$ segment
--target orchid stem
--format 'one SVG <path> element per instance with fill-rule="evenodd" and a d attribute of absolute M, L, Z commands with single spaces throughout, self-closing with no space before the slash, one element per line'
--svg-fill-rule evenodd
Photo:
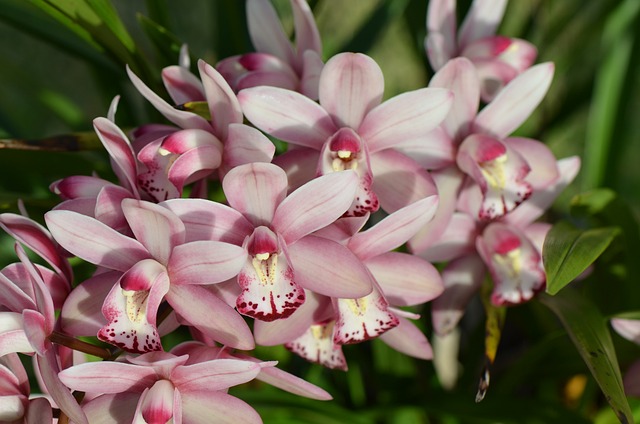
<path fill-rule="evenodd" d="M 107 349 L 83 341 L 62 333 L 55 331 L 48 337 L 50 341 L 70 348 L 79 351 L 104 359 L 108 359 L 112 357 L 112 352 Z"/>

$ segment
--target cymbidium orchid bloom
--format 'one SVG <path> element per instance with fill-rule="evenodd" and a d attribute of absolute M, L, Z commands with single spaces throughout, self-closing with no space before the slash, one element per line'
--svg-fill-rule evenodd
<path fill-rule="evenodd" d="M 370 56 L 354 53 L 341 53 L 329 59 L 320 76 L 319 104 L 300 94 L 286 89 L 271 87 L 258 87 L 241 90 L 238 97 L 246 117 L 256 126 L 270 135 L 298 146 L 280 157 L 277 163 L 284 167 L 295 185 L 319 175 L 351 169 L 359 175 L 359 187 L 346 216 L 362 216 L 381 207 L 390 213 L 418 200 L 436 193 L 435 186 L 429 174 L 413 160 L 392 148 L 401 143 L 423 138 L 445 118 L 451 106 L 452 96 L 449 90 L 426 88 L 402 94 L 383 102 L 384 79 L 380 68 Z M 306 164 L 315 162 L 315 169 L 309 166 L 295 166 L 298 162 Z"/>
<path fill-rule="evenodd" d="M 450 60 L 456 57 L 465 57 L 472 61 L 476 67 L 481 81 L 482 100 L 490 102 L 506 84 L 528 68 L 535 60 L 537 53 L 535 46 L 524 40 L 495 35 L 496 30 L 502 19 L 508 0 L 474 0 L 459 30 L 457 30 L 456 13 L 456 0 L 431 0 L 427 11 L 425 47 L 428 59 L 433 69 L 438 71 Z"/>
<path fill-rule="evenodd" d="M 444 293 L 433 302 L 432 317 L 435 331 L 440 334 L 446 334 L 456 326 L 472 296 L 479 290 L 488 269 L 494 284 L 491 300 L 497 306 L 518 304 L 528 301 L 539 291 L 544 289 L 546 281 L 541 255 L 544 238 L 552 225 L 535 221 L 547 210 L 557 196 L 577 175 L 580 165 L 579 157 L 570 157 L 558 161 L 559 177 L 546 189 L 536 192 L 517 209 L 497 221 L 486 224 L 475 220 L 467 214 L 456 213 L 438 241 L 419 255 L 431 261 L 449 261 L 442 273 L 445 288 Z"/>
<path fill-rule="evenodd" d="M 612 326 L 616 332 L 626 339 L 640 345 L 640 320 L 636 319 L 622 318 L 615 318 L 610 321 Z M 625 393 L 630 396 L 640 397 L 640 360 L 633 363 L 626 372 L 623 379 Z"/>
<path fill-rule="evenodd" d="M 253 348 L 253 338 L 249 329 L 240 315 L 212 293 L 200 286 L 224 281 L 237 275 L 246 260 L 244 250 L 231 244 L 214 241 L 185 242 L 186 233 L 184 223 L 168 209 L 148 202 L 126 198 L 122 203 L 122 209 L 135 238 L 127 237 L 95 219 L 70 211 L 50 211 L 44 216 L 49 228 L 58 242 L 70 252 L 91 263 L 123 273 L 113 286 L 102 307 L 102 312 L 109 323 L 98 332 L 99 338 L 131 352 L 143 353 L 162 349 L 156 325 L 156 313 L 164 298 L 184 320 L 220 342 L 241 349 Z M 85 288 L 100 293 L 102 286 L 92 285 Z M 215 311 L 216 319 L 210 319 L 211 311 Z"/>
<path fill-rule="evenodd" d="M 352 170 L 337 172 L 310 181 L 287 196 L 288 186 L 286 173 L 274 164 L 254 163 L 236 167 L 229 172 L 223 181 L 223 189 L 230 207 L 212 202 L 193 199 L 177 199 L 161 204 L 175 212 L 185 223 L 189 240 L 218 240 L 242 246 L 246 255 L 237 280 L 242 290 L 236 301 L 237 311 L 260 320 L 270 321 L 288 317 L 305 301 L 304 288 L 323 294 L 345 297 L 358 297 L 371 293 L 371 284 L 365 269 L 355 256 L 339 243 L 309 234 L 332 223 L 345 212 L 351 203 L 357 187 L 357 176 Z"/>
<path fill-rule="evenodd" d="M 305 0 L 291 0 L 295 31 L 295 47 L 291 45 L 289 38 L 285 33 L 270 0 L 247 0 L 246 5 L 249 34 L 256 52 L 234 56 L 224 59 L 217 64 L 216 68 L 225 78 L 236 92 L 248 87 L 265 86 L 274 86 L 296 91 L 314 100 L 318 99 L 318 79 L 323 66 L 321 39 L 311 9 Z"/>
<path fill-rule="evenodd" d="M 413 255 L 391 251 L 401 245 L 432 218 L 437 206 L 437 196 L 430 196 L 393 213 L 366 231 L 358 232 L 365 219 L 345 225 L 338 223 L 317 232 L 317 236 L 340 241 L 364 264 L 373 281 L 373 291 L 368 295 L 353 299 L 310 295 L 309 304 L 304 305 L 288 319 L 272 323 L 256 323 L 254 330 L 257 343 L 268 345 L 284 343 L 287 348 L 308 360 L 328 367 L 346 370 L 347 364 L 341 349 L 341 345 L 361 342 L 378 337 L 397 350 L 418 358 L 427 359 L 431 357 L 431 348 L 426 338 L 407 318 L 418 318 L 419 316 L 392 306 L 413 306 L 432 300 L 442 292 L 442 283 L 436 269 L 429 263 Z M 346 234 L 335 226 L 346 228 Z"/>
<path fill-rule="evenodd" d="M 456 211 L 464 212 L 476 220 L 488 222 L 518 209 L 524 200 L 538 192 L 545 189 L 558 179 L 558 170 L 555 157 L 545 145 L 536 140 L 520 137 L 510 137 L 511 133 L 521 125 L 538 105 L 548 90 L 553 74 L 553 64 L 545 63 L 533 66 L 510 82 L 493 101 L 479 111 L 479 82 L 474 65 L 467 58 L 457 58 L 448 62 L 431 80 L 430 86 L 451 89 L 454 94 L 454 103 L 450 113 L 441 125 L 430 133 L 423 143 L 401 143 L 397 148 L 406 154 L 417 158 L 424 167 L 438 167 L 432 174 L 440 195 L 440 204 L 434 220 L 409 241 L 409 247 L 415 253 L 422 252 L 439 239 Z M 438 146 L 438 151 L 449 152 L 448 161 L 434 159 L 432 154 L 433 146 Z"/>
<path fill-rule="evenodd" d="M 178 356 L 165 352 L 151 352 L 136 357 L 128 356 L 121 362 L 93 362 L 77 365 L 60 372 L 60 379 L 70 388 L 87 393 L 92 398 L 81 406 L 91 423 L 168 423 L 202 424 L 214 422 L 235 423 L 262 423 L 260 417 L 249 405 L 227 393 L 228 388 L 254 379 L 263 368 L 276 365 L 270 362 L 259 363 L 237 359 L 218 359 L 195 362 L 190 361 L 189 355 Z"/>

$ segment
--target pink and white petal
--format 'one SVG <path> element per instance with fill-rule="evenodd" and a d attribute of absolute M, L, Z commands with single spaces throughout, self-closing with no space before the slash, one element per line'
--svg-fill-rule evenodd
<path fill-rule="evenodd" d="M 242 248 L 232 244 L 214 241 L 196 241 L 184 244 L 173 249 L 167 268 L 173 285 L 189 285 L 212 284 L 225 281 L 238 275 L 247 257 L 246 251 Z"/>
<path fill-rule="evenodd" d="M 285 344 L 286 348 L 294 353 L 311 362 L 320 364 L 331 369 L 339 369 L 347 372 L 347 365 L 346 360 L 342 351 L 342 346 L 336 343 L 333 338 L 334 321 L 327 321 L 329 322 L 315 324 L 308 328 L 304 334 L 291 342 Z"/>
<path fill-rule="evenodd" d="M 150 387 L 155 383 L 158 378 L 156 373 L 152 367 L 113 361 L 107 361 L 103 362 L 89 362 L 81 364 L 63 370 L 59 373 L 60 381 L 73 390 L 97 394 L 111 394 L 124 392 L 141 393 L 145 388 Z"/>
<path fill-rule="evenodd" d="M 553 224 L 541 222 L 536 222 L 529 225 L 522 230 L 527 239 L 532 243 L 536 250 L 540 253 L 542 252 L 544 241 Z"/>
<path fill-rule="evenodd" d="M 426 24 L 428 38 L 432 38 L 437 33 L 436 40 L 427 43 L 432 45 L 433 48 L 429 55 L 430 62 L 436 70 L 441 67 L 451 58 L 456 56 L 457 23 L 456 12 L 456 4 L 455 0 L 435 0 L 429 2 L 427 11 Z M 439 59 L 434 63 L 435 58 Z"/>
<path fill-rule="evenodd" d="M 211 66 L 202 60 L 198 60 L 198 66 L 202 80 L 211 117 L 211 124 L 214 133 L 221 139 L 226 139 L 228 126 L 235 123 L 240 124 L 244 121 L 240 105 L 233 91 L 222 75 Z"/>
<path fill-rule="evenodd" d="M 123 393 L 101 395 L 83 404 L 83 410 L 91 424 L 116 424 L 129 423 L 133 422 L 137 405 L 140 397 L 140 393 L 132 392 L 121 392 Z"/>
<path fill-rule="evenodd" d="M 504 87 L 492 102 L 480 111 L 473 124 L 474 131 L 492 135 L 498 138 L 503 138 L 509 135 L 524 122 L 543 99 L 552 81 L 555 66 L 550 61 L 532 67 L 521 74 Z"/>
<path fill-rule="evenodd" d="M 106 186 L 112 186 L 113 184 L 106 180 L 92 176 L 71 176 L 53 182 L 49 187 L 49 190 L 66 200 L 82 197 L 94 197 Z"/>
<path fill-rule="evenodd" d="M 29 407 L 26 413 L 25 418 L 26 419 L 25 424 L 32 424 L 53 423 L 53 412 L 52 407 L 48 399 L 44 397 L 31 398 L 29 402 Z"/>
<path fill-rule="evenodd" d="M 384 78 L 381 70 L 377 63 L 370 57 L 360 53 L 340 53 L 331 58 L 325 65 L 320 76 L 319 87 L 319 103 L 329 114 L 337 127 L 349 127 L 356 130 L 362 124 L 365 117 L 371 110 L 380 104 L 384 89 Z"/>
<path fill-rule="evenodd" d="M 433 31 L 430 31 L 425 38 L 424 43 L 424 49 L 432 69 L 437 70 L 442 68 L 451 59 L 456 56 L 455 38 L 452 43 L 448 38 L 441 33 Z M 433 1 L 428 4 L 434 3 Z"/>
<path fill-rule="evenodd" d="M 2 329 L 0 333 L 0 357 L 12 353 L 33 353 L 34 349 L 31 344 L 25 333 L 23 319 L 21 313 L 13 312 L 0 312 L 0 328 Z"/>
<path fill-rule="evenodd" d="M 626 339 L 640 345 L 640 320 L 634 319 L 615 318 L 611 320 L 611 324 L 614 330 L 620 335 Z"/>
<path fill-rule="evenodd" d="M 311 235 L 305 237 L 288 247 L 288 251 L 295 274 L 295 281 L 302 286 L 317 293 L 332 297 L 349 298 L 358 298 L 363 297 L 372 292 L 372 282 L 368 271 L 362 263 L 349 249 L 334 241 Z"/>
<path fill-rule="evenodd" d="M 253 225 L 239 212 L 225 205 L 204 199 L 173 199 L 161 203 L 160 205 L 167 208 L 179 217 L 185 225 L 186 233 L 186 242 L 205 240 L 219 241 L 238 245 L 242 245 L 243 241 L 254 229 Z"/>
<path fill-rule="evenodd" d="M 62 308 L 60 316 L 62 330 L 66 333 L 75 336 L 95 336 L 98 332 L 107 322 L 101 311 L 102 306 L 107 295 L 123 273 L 116 271 L 109 271 L 104 273 L 96 275 L 78 285 L 68 296 Z"/>
<path fill-rule="evenodd" d="M 231 307 L 210 292 L 206 288 L 195 285 L 172 285 L 167 295 L 167 299 L 176 312 L 187 322 L 218 342 L 233 348 L 244 350 L 251 350 L 255 346 L 252 334 L 244 319 Z M 216 319 L 211 319 L 212 314 L 215 314 Z"/>
<path fill-rule="evenodd" d="M 5 306 L 10 312 L 18 312 L 27 309 L 38 310 L 34 299 L 35 297 L 33 292 L 31 280 L 23 265 L 16 263 L 3 268 L 0 272 L 0 305 Z"/>
<path fill-rule="evenodd" d="M 129 140 L 122 130 L 113 122 L 103 117 L 99 117 L 93 120 L 93 126 L 99 138 L 115 164 L 112 168 L 120 181 L 126 184 L 125 188 L 132 193 L 137 194 L 137 185 L 136 180 L 138 172 L 138 167 L 133 149 Z"/>
<path fill-rule="evenodd" d="M 442 123 L 449 112 L 454 101 L 453 94 L 450 90 L 439 88 L 425 88 L 398 95 L 384 102 L 367 113 L 358 129 L 358 133 L 366 142 L 371 154 L 385 149 L 394 147 L 401 142 L 409 142 L 413 140 L 423 140 L 428 133 Z"/>
<path fill-rule="evenodd" d="M 183 154 L 193 149 L 209 146 L 216 147 L 221 151 L 223 146 L 220 140 L 210 132 L 199 129 L 185 129 L 173 132 L 162 139 L 159 150 L 159 153 L 163 155 L 170 154 Z"/>
<path fill-rule="evenodd" d="M 358 233 L 364 226 L 369 219 L 370 215 L 366 213 L 365 215 L 356 217 L 342 217 L 330 225 L 314 232 L 313 235 L 333 240 L 344 244 L 354 235 Z"/>
<path fill-rule="evenodd" d="M 246 5 L 247 23 L 251 40 L 256 51 L 271 54 L 283 60 L 288 63 L 293 63 L 295 56 L 293 49 L 275 10 L 269 1 L 261 0 L 249 0 Z"/>
<path fill-rule="evenodd" d="M 445 335 L 454 329 L 463 315 L 467 305 L 475 293 L 479 290 L 485 275 L 486 268 L 481 258 L 476 255 L 469 255 L 450 262 L 442 273 L 442 278 L 445 288 L 444 292 L 432 302 L 432 319 L 435 332 L 440 335 Z"/>
<path fill-rule="evenodd" d="M 475 251 L 475 240 L 478 235 L 478 223 L 468 214 L 455 212 L 451 217 L 446 227 L 436 242 L 427 249 L 420 252 L 419 256 L 431 262 L 446 262 L 471 253 Z"/>
<path fill-rule="evenodd" d="M 223 391 L 233 386 L 248 382 L 254 379 L 261 370 L 259 363 L 233 358 L 235 359 L 219 359 L 211 360 L 190 365 L 185 365 L 177 367 L 171 374 L 171 381 L 180 392 L 182 396 L 194 391 Z"/>
<path fill-rule="evenodd" d="M 161 75 L 164 85 L 175 104 L 183 104 L 192 101 L 205 101 L 204 89 L 201 81 L 185 67 L 173 65 L 173 66 L 166 67 L 162 70 Z"/>
<path fill-rule="evenodd" d="M 432 219 L 438 206 L 438 195 L 432 195 L 400 209 L 389 215 L 372 227 L 356 234 L 350 239 L 347 245 L 350 250 L 363 261 L 393 250 L 402 245 L 415 234 Z"/>
<path fill-rule="evenodd" d="M 364 263 L 380 286 L 385 296 L 392 305 L 407 306 L 421 304 L 432 300 L 440 295 L 445 289 L 440 275 L 435 267 L 430 263 L 416 256 L 398 252 L 389 252 L 369 259 Z"/>
<path fill-rule="evenodd" d="M 228 130 L 228 136 L 225 142 L 223 160 L 224 166 L 228 169 L 244 164 L 255 162 L 271 162 L 275 152 L 275 146 L 264 134 L 252 127 L 242 124 L 230 124 Z"/>
<path fill-rule="evenodd" d="M 347 171 L 335 172 L 321 176 L 305 184 L 286 197 L 277 207 L 270 226 L 285 240 L 287 244 L 292 243 L 309 234 L 332 223 L 346 212 L 353 202 L 358 184 L 358 176 L 355 171 Z"/>
<path fill-rule="evenodd" d="M 289 90 L 296 90 L 299 84 L 299 79 L 286 63 L 282 63 L 281 69 L 275 70 L 256 70 L 248 72 L 237 79 L 237 90 L 241 90 L 247 88 L 263 86 L 267 86 L 276 87 Z"/>
<path fill-rule="evenodd" d="M 167 380 L 157 380 L 150 389 L 145 389 L 140 398 L 136 414 L 139 412 L 142 419 L 141 423 L 167 423 L 174 415 L 174 387 L 171 381 Z"/>
<path fill-rule="evenodd" d="M 640 361 L 635 361 L 631 366 L 626 372 L 623 378 L 623 382 L 625 393 L 629 396 L 640 397 Z"/>
<path fill-rule="evenodd" d="M 305 0 L 292 0 L 291 4 L 294 16 L 294 24 L 295 32 L 296 48 L 299 62 L 302 58 L 302 56 L 308 49 L 321 55 L 322 51 L 322 44 L 319 32 L 311 9 Z"/>
<path fill-rule="evenodd" d="M 333 315 L 333 309 L 330 299 L 307 290 L 305 290 L 306 300 L 301 306 L 297 308 L 289 318 L 269 322 L 257 320 L 254 323 L 254 332 L 256 343 L 263 346 L 274 346 L 290 342 L 303 335 L 311 325 L 317 322 L 325 321 Z"/>
<path fill-rule="evenodd" d="M 176 109 L 154 92 L 127 66 L 126 70 L 129 77 L 133 84 L 140 94 L 144 97 L 167 119 L 179 127 L 184 129 L 195 128 L 211 132 L 212 128 L 208 121 L 196 114 L 181 110 Z"/>
<path fill-rule="evenodd" d="M 521 137 L 511 137 L 504 140 L 507 145 L 521 155 L 527 162 L 531 170 L 526 178 L 533 188 L 534 192 L 545 188 L 554 182 L 561 176 L 557 165 L 555 156 L 547 146 L 537 140 Z"/>
<path fill-rule="evenodd" d="M 190 392 L 182 395 L 182 418 L 184 424 L 203 424 L 210 423 L 212 419 L 217 423 L 222 424 L 261 424 L 262 420 L 258 414 L 250 405 L 239 399 L 223 392 L 203 390 Z"/>
<path fill-rule="evenodd" d="M 552 184 L 543 190 L 534 191 L 531 197 L 525 201 L 517 208 L 504 217 L 504 221 L 517 227 L 523 227 L 539 218 L 551 205 L 564 188 L 572 182 L 579 172 L 581 161 L 579 157 L 573 156 L 557 161 L 557 167 L 560 174 L 560 178 Z"/>
<path fill-rule="evenodd" d="M 458 57 L 451 60 L 434 75 L 429 83 L 429 87 L 438 87 L 451 90 L 454 96 L 450 112 L 446 117 L 443 123 L 443 127 L 446 128 L 446 133 L 450 138 L 459 142 L 468 134 L 469 127 L 476 115 L 478 110 L 480 98 L 480 82 L 474 64 L 465 57 Z"/>
<path fill-rule="evenodd" d="M 124 272 L 136 263 L 151 256 L 149 252 L 137 240 L 124 236 L 97 220 L 71 211 L 50 211 L 45 214 L 45 220 L 49 229 L 56 240 L 67 250 L 73 254 L 91 263 Z"/>
<path fill-rule="evenodd" d="M 334 299 L 334 304 L 338 314 L 333 331 L 333 339 L 335 343 L 342 345 L 360 343 L 372 339 L 397 326 L 400 323 L 397 317 L 389 308 L 389 303 L 381 292 L 377 284 L 373 284 L 373 291 L 365 297 L 354 299 Z"/>
<path fill-rule="evenodd" d="M 507 3 L 507 0 L 475 0 L 472 4 L 460 28 L 458 41 L 460 46 L 465 46 L 476 40 L 494 35 L 498 26 L 502 20 Z"/>
<path fill-rule="evenodd" d="M 6 231 L 11 236 L 32 250 L 50 264 L 55 271 L 66 277 L 68 281 L 72 281 L 72 273 L 71 268 L 66 259 L 62 257 L 59 247 L 48 230 L 38 223 L 31 219 L 20 215 L 9 213 L 0 214 L 0 227 Z"/>
<path fill-rule="evenodd" d="M 292 192 L 306 183 L 317 177 L 316 169 L 320 158 L 319 151 L 309 148 L 302 147 L 300 148 L 295 148 L 277 156 L 273 159 L 273 163 L 283 169 L 287 175 L 289 186 L 289 192 Z"/>
<path fill-rule="evenodd" d="M 149 202 L 132 199 L 123 199 L 122 204 L 123 212 L 137 240 L 142 243 L 151 255 L 162 264 L 166 265 L 174 248 L 184 242 L 186 229 L 184 225 L 178 217 L 166 208 Z"/>
<path fill-rule="evenodd" d="M 272 164 L 259 162 L 239 166 L 228 172 L 223 181 L 222 186 L 230 206 L 240 212 L 255 226 L 270 225 L 273 219 L 276 209 L 286 196 L 287 190 L 287 182 L 286 175 L 282 169 Z"/>
<path fill-rule="evenodd" d="M 524 40 L 497 35 L 476 40 L 465 47 L 461 54 L 470 59 L 475 63 L 477 62 L 488 65 L 493 62 L 498 62 L 513 69 L 514 73 L 512 78 L 504 79 L 501 78 L 499 68 L 495 69 L 499 72 L 493 72 L 493 74 L 505 83 L 509 82 L 514 77 L 531 66 L 537 55 L 537 50 L 534 45 Z M 481 73 L 486 76 L 486 70 Z"/>
<path fill-rule="evenodd" d="M 59 375 L 60 371 L 58 364 L 58 359 L 55 353 L 54 349 L 49 349 L 46 353 L 44 357 L 40 356 L 35 357 L 36 366 L 47 391 L 59 409 L 76 424 L 89 424 L 86 416 L 77 401 L 62 381 Z"/>
<path fill-rule="evenodd" d="M 88 216 L 93 217 L 95 216 L 96 200 L 95 198 L 78 198 L 60 202 L 51 209 L 54 210 L 66 210 L 76 212 Z"/>
<path fill-rule="evenodd" d="M 528 68 L 534 63 L 537 56 L 537 47 L 525 40 L 513 38 L 510 38 L 511 43 L 507 48 L 503 50 L 499 56 L 500 60 L 514 67 L 518 72 L 522 72 Z"/>
<path fill-rule="evenodd" d="M 280 88 L 263 86 L 244 89 L 237 95 L 245 116 L 248 120 L 261 130 L 277 138 L 294 144 L 319 150 L 323 144 L 337 129 L 327 111 L 315 102 L 301 94 L 293 91 Z"/>
<path fill-rule="evenodd" d="M 51 343 L 47 343 L 47 338 L 50 333 L 44 316 L 39 312 L 32 310 L 24 310 L 22 313 L 24 333 L 32 347 L 38 355 L 44 355 L 47 349 L 51 347 Z"/>
<path fill-rule="evenodd" d="M 190 150 L 180 155 L 171 165 L 167 175 L 170 182 L 180 191 L 186 185 L 205 178 L 220 167 L 222 156 L 221 147 L 211 145 L 209 146 L 202 146 Z"/>
<path fill-rule="evenodd" d="M 119 186 L 106 186 L 101 190 L 97 196 L 94 211 L 95 218 L 110 227 L 117 230 L 122 231 L 128 228 L 128 224 L 122 210 L 122 200 L 128 198 L 132 198 L 132 194 L 125 189 Z"/>
<path fill-rule="evenodd" d="M 299 91 L 304 95 L 310 99 L 317 100 L 319 96 L 319 82 L 321 73 L 324 66 L 320 53 L 310 50 L 306 50 L 303 54 L 303 70 L 301 78 Z"/>
<path fill-rule="evenodd" d="M 410 321 L 402 317 L 398 317 L 399 321 L 399 325 L 381 335 L 380 339 L 395 350 L 410 356 L 420 359 L 429 360 L 433 358 L 433 351 L 431 345 L 425 335 Z"/>
<path fill-rule="evenodd" d="M 501 90 L 518 75 L 517 69 L 507 63 L 494 58 L 475 58 L 473 60 L 480 82 L 481 99 L 486 103 L 492 102 Z"/>
<path fill-rule="evenodd" d="M 374 175 L 373 189 L 378 197 L 382 208 L 388 213 L 392 213 L 412 203 L 438 193 L 436 186 L 430 174 L 416 162 L 403 154 L 392 149 L 386 149 L 370 156 L 371 168 Z"/>

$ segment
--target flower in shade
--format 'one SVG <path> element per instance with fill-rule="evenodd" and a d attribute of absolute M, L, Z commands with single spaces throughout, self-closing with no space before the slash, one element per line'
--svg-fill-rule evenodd
<path fill-rule="evenodd" d="M 524 40 L 495 35 L 496 30 L 503 16 L 508 0 L 474 0 L 459 30 L 456 28 L 456 0 L 431 0 L 429 4 L 427 15 L 427 35 L 425 39 L 425 49 L 431 66 L 436 70 L 441 69 L 451 59 L 462 56 L 472 61 L 478 70 L 481 83 L 482 99 L 487 102 L 491 101 L 507 83 L 529 67 L 535 60 L 537 53 L 535 46 Z"/>
<path fill-rule="evenodd" d="M 296 92 L 274 87 L 256 87 L 243 90 L 237 95 L 246 117 L 256 126 L 271 135 L 297 146 L 278 158 L 277 163 L 287 170 L 294 187 L 314 177 L 348 169 L 354 170 L 359 176 L 358 189 L 346 216 L 362 216 L 381 207 L 389 213 L 435 193 L 435 186 L 430 176 L 417 162 L 393 149 L 399 143 L 423 138 L 445 118 L 453 101 L 449 90 L 427 88 L 402 94 L 382 102 L 384 81 L 381 69 L 370 56 L 354 53 L 341 53 L 329 59 L 320 76 L 319 104 Z"/>
<path fill-rule="evenodd" d="M 628 318 L 615 318 L 611 320 L 611 325 L 616 332 L 626 339 L 640 345 L 640 320 Z M 623 381 L 625 393 L 630 396 L 640 397 L 640 360 L 633 363 L 627 370 L 624 376 Z"/>

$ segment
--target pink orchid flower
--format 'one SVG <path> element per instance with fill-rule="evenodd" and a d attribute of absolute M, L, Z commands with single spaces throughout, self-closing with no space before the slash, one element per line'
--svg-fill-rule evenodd
<path fill-rule="evenodd" d="M 377 210 L 380 204 L 386 212 L 392 212 L 435 193 L 435 187 L 430 175 L 413 160 L 392 148 L 402 141 L 422 139 L 445 118 L 453 101 L 449 90 L 427 88 L 402 94 L 381 103 L 384 86 L 383 73 L 373 59 L 363 54 L 341 53 L 329 60 L 320 75 L 319 104 L 296 92 L 274 87 L 258 87 L 242 90 L 238 97 L 247 118 L 256 126 L 271 135 L 297 146 L 276 162 L 287 169 L 294 184 L 307 181 L 317 175 L 323 175 L 348 169 L 356 170 L 359 177 L 359 187 L 346 216 L 360 216 Z M 296 163 L 308 164 L 315 162 L 315 166 L 295 166 Z"/>
<path fill-rule="evenodd" d="M 611 319 L 611 324 L 614 330 L 624 338 L 637 344 L 640 344 L 640 320 L 635 319 L 617 318 Z M 627 395 L 631 396 L 640 397 L 640 360 L 634 362 L 625 373 L 623 380 L 624 390 Z"/>
<path fill-rule="evenodd" d="M 236 301 L 237 311 L 260 320 L 272 321 L 290 316 L 305 300 L 304 288 L 323 294 L 345 297 L 360 297 L 371 292 L 371 283 L 364 267 L 345 247 L 336 242 L 309 234 L 332 223 L 344 213 L 351 203 L 357 186 L 357 177 L 354 171 L 337 172 L 310 181 L 287 196 L 288 185 L 286 173 L 274 164 L 254 163 L 239 166 L 230 171 L 223 181 L 223 188 L 230 207 L 212 202 L 195 199 L 176 199 L 162 204 L 184 220 L 189 240 L 219 240 L 242 246 L 246 254 L 243 265 L 237 280 L 242 290 Z"/>
<path fill-rule="evenodd" d="M 259 415 L 246 403 L 226 393 L 228 388 L 254 379 L 263 367 L 270 367 L 276 363 L 259 363 L 236 359 L 219 359 L 193 362 L 188 355 L 177 356 L 167 352 L 151 352 L 135 357 L 127 356 L 124 362 L 90 362 L 74 366 L 60 372 L 60 379 L 70 388 L 88 393 L 92 399 L 81 406 L 90 422 L 111 423 L 115 424 L 144 422 L 149 423 L 208 423 L 214 421 L 227 422 L 262 423 Z"/>
<path fill-rule="evenodd" d="M 525 121 L 540 102 L 548 90 L 553 74 L 553 64 L 546 63 L 533 66 L 509 83 L 493 101 L 479 111 L 479 83 L 474 65 L 464 57 L 450 60 L 431 80 L 430 86 L 451 89 L 455 95 L 451 112 L 440 126 L 430 133 L 426 143 L 401 143 L 397 148 L 411 157 L 415 157 L 425 168 L 437 164 L 439 168 L 432 175 L 440 195 L 440 205 L 434 219 L 409 241 L 409 248 L 416 253 L 422 252 L 439 239 L 456 211 L 463 212 L 481 221 L 493 220 L 518 209 L 525 200 L 537 192 L 545 189 L 558 179 L 559 173 L 555 158 L 549 149 L 537 140 L 508 136 Z M 450 151 L 449 162 L 434 160 L 431 152 L 436 145 L 438 151 Z"/>
<path fill-rule="evenodd" d="M 341 237 L 335 227 L 318 231 L 315 235 L 341 241 L 364 264 L 373 282 L 373 291 L 365 296 L 352 299 L 313 295 L 309 305 L 304 305 L 289 319 L 272 323 L 256 323 L 254 330 L 257 343 L 267 345 L 285 344 L 288 349 L 310 361 L 320 363 L 330 368 L 346 369 L 346 361 L 341 349 L 341 345 L 361 342 L 378 337 L 397 350 L 415 357 L 426 359 L 431 358 L 431 348 L 427 339 L 407 318 L 418 319 L 418 315 L 397 308 L 422 304 L 435 298 L 442 292 L 443 288 L 438 272 L 430 263 L 413 255 L 392 251 L 404 243 L 420 228 L 433 217 L 437 206 L 437 196 L 430 196 L 395 212 L 365 231 L 359 232 L 360 227 L 356 224 L 349 229 L 355 233 Z M 365 220 L 359 220 L 359 224 L 364 224 Z"/>
<path fill-rule="evenodd" d="M 244 250 L 231 244 L 213 241 L 185 242 L 186 232 L 183 222 L 168 209 L 148 202 L 126 198 L 122 203 L 122 210 L 135 238 L 125 236 L 95 219 L 70 211 L 50 211 L 44 216 L 49 228 L 58 242 L 70 252 L 91 263 L 123 273 L 106 297 L 102 310 L 109 323 L 98 332 L 99 338 L 131 352 L 141 353 L 161 349 L 159 334 L 156 325 L 156 313 L 164 299 L 190 325 L 195 326 L 221 343 L 241 349 L 250 349 L 254 347 L 253 337 L 244 320 L 231 307 L 201 285 L 214 284 L 236 276 L 245 262 Z M 95 290 L 100 294 L 101 284 L 86 286 L 84 290 Z M 216 315 L 215 321 L 209 318 L 213 310 Z"/>
<path fill-rule="evenodd" d="M 248 87 L 265 86 L 279 87 L 296 91 L 314 100 L 318 99 L 318 79 L 323 66 L 321 39 L 312 12 L 306 0 L 291 0 L 295 31 L 295 47 L 289 42 L 289 37 L 285 34 L 276 12 L 269 0 L 247 0 L 246 5 L 249 34 L 252 42 L 257 52 L 229 57 L 219 62 L 216 67 L 236 92 Z"/>
<path fill-rule="evenodd" d="M 433 301 L 432 318 L 435 331 L 440 334 L 446 334 L 456 326 L 472 296 L 479 290 L 488 269 L 494 284 L 491 300 L 497 306 L 518 304 L 530 300 L 536 292 L 544 289 L 546 281 L 541 255 L 544 238 L 552 225 L 535 221 L 547 210 L 557 196 L 576 176 L 580 166 L 579 158 L 571 157 L 557 161 L 560 176 L 548 187 L 535 193 L 518 208 L 501 219 L 486 225 L 463 213 L 456 213 L 441 235 L 440 240 L 421 253 L 421 257 L 434 262 L 449 261 L 442 273 L 445 289 L 443 294 Z"/>
<path fill-rule="evenodd" d="M 491 101 L 505 85 L 529 67 L 535 60 L 537 53 L 535 46 L 525 40 L 494 35 L 503 15 L 508 0 L 474 0 L 458 32 L 456 21 L 456 0 L 431 0 L 429 4 L 426 23 L 427 33 L 425 40 L 425 49 L 430 63 L 434 70 L 440 70 L 450 60 L 456 57 L 466 57 L 476 65 L 481 82 L 482 99 L 486 102 Z"/>

